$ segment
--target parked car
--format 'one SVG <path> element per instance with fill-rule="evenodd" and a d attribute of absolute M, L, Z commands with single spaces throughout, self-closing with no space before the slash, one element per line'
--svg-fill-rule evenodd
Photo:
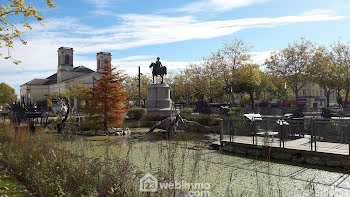
<path fill-rule="evenodd" d="M 322 108 L 322 110 L 321 117 L 324 118 L 330 119 L 332 117 L 341 117 L 344 115 L 340 112 L 337 112 L 326 108 Z"/>

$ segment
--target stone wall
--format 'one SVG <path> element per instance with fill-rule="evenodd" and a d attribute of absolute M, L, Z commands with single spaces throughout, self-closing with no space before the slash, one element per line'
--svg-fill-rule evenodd
<path fill-rule="evenodd" d="M 276 159 L 281 160 L 314 165 L 333 167 L 345 168 L 350 169 L 350 155 L 342 155 L 329 153 L 315 152 L 310 151 L 289 149 L 276 147 L 258 146 L 254 145 L 237 143 L 229 142 L 222 142 L 222 150 L 228 152 L 241 154 L 248 155 L 256 157 Z"/>

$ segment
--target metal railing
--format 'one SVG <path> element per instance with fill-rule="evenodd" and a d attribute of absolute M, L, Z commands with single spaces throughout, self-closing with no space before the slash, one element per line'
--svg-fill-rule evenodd
<path fill-rule="evenodd" d="M 343 120 L 324 120 L 308 119 L 279 121 L 278 119 L 265 119 L 261 121 L 256 121 L 252 122 L 244 120 L 223 119 L 223 127 L 220 137 L 221 141 L 240 143 L 263 146 L 267 146 L 302 150 L 322 152 L 337 154 L 345 154 L 350 155 L 350 148 L 349 144 L 350 140 L 350 123 Z"/>

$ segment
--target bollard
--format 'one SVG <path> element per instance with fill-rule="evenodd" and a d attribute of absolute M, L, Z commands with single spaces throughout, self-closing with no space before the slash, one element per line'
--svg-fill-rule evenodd
<path fill-rule="evenodd" d="M 309 127 L 311 137 L 310 135 L 310 137 L 311 151 L 313 151 L 313 134 L 312 123 L 311 121 Z"/>
<path fill-rule="evenodd" d="M 349 124 L 347 124 L 346 127 L 346 132 L 348 140 L 349 156 L 350 154 L 350 135 Z"/>
<path fill-rule="evenodd" d="M 282 125 L 279 125 L 279 143 L 280 141 L 279 145 L 280 149 L 282 146 Z"/>
<path fill-rule="evenodd" d="M 285 133 L 286 125 L 282 125 L 282 140 L 283 148 L 285 148 Z"/>
<path fill-rule="evenodd" d="M 219 119 L 220 121 L 220 143 L 222 146 L 223 136 L 223 131 L 224 130 L 223 126 L 224 128 L 223 119 Z"/>
<path fill-rule="evenodd" d="M 280 143 L 280 147 L 284 148 L 285 146 L 285 131 L 287 127 L 290 124 L 284 120 L 280 120 L 280 119 L 275 122 L 279 125 L 279 135 L 280 141 L 279 139 Z"/>

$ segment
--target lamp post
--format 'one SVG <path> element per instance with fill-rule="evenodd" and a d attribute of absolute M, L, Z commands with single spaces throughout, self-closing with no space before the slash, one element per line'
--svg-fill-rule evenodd
<path fill-rule="evenodd" d="M 287 101 L 287 86 L 286 81 L 284 85 L 285 93 L 285 106 L 284 115 L 286 113 Z"/>
<path fill-rule="evenodd" d="M 141 107 L 141 77 L 142 73 L 140 71 L 140 65 L 138 68 L 138 107 Z"/>

